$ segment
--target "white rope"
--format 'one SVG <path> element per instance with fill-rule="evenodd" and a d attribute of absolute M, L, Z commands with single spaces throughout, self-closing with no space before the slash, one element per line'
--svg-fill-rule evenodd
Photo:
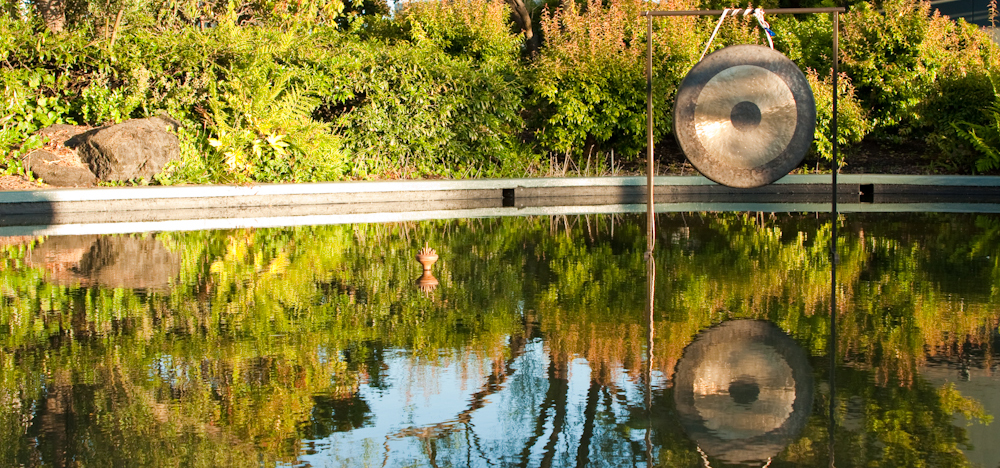
<path fill-rule="evenodd" d="M 720 27 L 727 15 L 730 10 L 729 8 L 725 8 L 714 30 L 699 59 L 699 63 L 703 59 L 716 35 Z"/>
<path fill-rule="evenodd" d="M 764 18 L 764 13 L 763 9 L 749 7 L 741 13 L 744 17 L 753 14 L 759 25 L 763 29 L 769 45 L 772 50 L 774 49 L 772 38 L 775 34 L 770 28 L 770 26 Z M 739 14 L 741 9 L 737 8 L 725 8 L 704 49 L 699 59 L 699 63 L 704 58 L 719 30 L 723 22 L 727 16 L 735 16 Z"/>
<path fill-rule="evenodd" d="M 769 44 L 773 51 L 774 47 L 771 37 L 774 36 L 774 32 L 770 29 L 770 25 L 768 23 L 764 18 L 764 14 L 763 9 L 758 8 L 754 12 L 754 16 L 760 26 L 764 31 Z"/>

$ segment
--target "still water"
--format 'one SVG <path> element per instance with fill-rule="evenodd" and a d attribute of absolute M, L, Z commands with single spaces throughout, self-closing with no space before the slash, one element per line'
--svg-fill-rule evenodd
<path fill-rule="evenodd" d="M 677 213 L 659 215 L 652 261 L 646 259 L 645 219 L 630 215 L 487 219 L 121 235 L 0 238 L 0 466 L 432 466 L 486 467 L 915 466 L 1000 466 L 1000 436 L 993 418 L 1000 410 L 1000 216 L 969 214 L 850 214 L 839 217 L 835 294 L 831 292 L 831 225 L 827 214 Z M 425 268 L 414 257 L 434 251 Z M 835 328 L 831 328 L 831 297 L 836 297 Z"/>

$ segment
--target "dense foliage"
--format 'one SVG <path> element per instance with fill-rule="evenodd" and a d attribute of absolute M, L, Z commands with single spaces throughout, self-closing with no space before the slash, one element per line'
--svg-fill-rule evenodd
<path fill-rule="evenodd" d="M 541 47 L 529 54 L 513 24 L 510 6 L 501 0 L 438 1 L 397 4 L 394 12 L 378 1 L 114 2 L 79 0 L 3 1 L 0 17 L 0 172 L 24 173 L 23 156 L 44 143 L 34 132 L 55 122 L 95 126 L 166 112 L 181 121 L 182 158 L 156 177 L 158 183 L 196 182 L 305 181 L 410 177 L 487 177 L 562 174 L 606 174 L 645 158 L 645 75 L 646 23 L 639 13 L 650 6 L 641 0 L 534 3 L 531 11 Z M 994 105 L 997 92 L 990 79 L 997 61 L 997 46 L 978 27 L 938 16 L 918 0 L 888 0 L 875 4 L 853 3 L 841 20 L 840 144 L 847 149 L 867 138 L 885 142 L 918 142 L 926 145 L 929 167 L 956 173 L 998 171 Z M 825 15 L 771 18 L 776 46 L 804 69 L 816 94 L 819 114 L 815 146 L 807 167 L 831 168 L 831 18 Z M 716 18 L 665 18 L 654 22 L 654 107 L 657 142 L 670 138 L 673 95 L 684 74 L 696 62 Z M 712 49 L 735 43 L 765 43 L 755 20 L 744 18 L 725 21 Z M 656 5 L 676 9 L 730 6 L 722 3 L 679 0 Z M 61 16 L 44 6 L 63 5 Z"/>

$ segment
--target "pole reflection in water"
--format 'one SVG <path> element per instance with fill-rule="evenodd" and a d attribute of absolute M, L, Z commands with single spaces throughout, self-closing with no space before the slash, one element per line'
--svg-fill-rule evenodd
<path fill-rule="evenodd" d="M 835 464 L 835 437 L 836 427 L 835 412 L 837 407 L 836 402 L 836 373 L 837 341 L 837 277 L 836 272 L 839 259 L 837 250 L 838 242 L 837 226 L 838 220 L 836 197 L 836 186 L 834 182 L 831 218 L 830 275 L 831 279 L 830 304 L 831 304 L 829 330 L 830 335 L 828 352 L 829 358 L 828 380 L 829 384 L 828 439 L 829 467 L 833 468 Z"/>
<path fill-rule="evenodd" d="M 647 320 L 648 328 L 644 372 L 645 407 L 647 415 L 647 428 L 644 440 L 647 466 L 653 466 L 652 423 L 652 376 L 655 328 L 654 315 L 655 280 L 655 260 L 650 251 L 647 255 Z"/>

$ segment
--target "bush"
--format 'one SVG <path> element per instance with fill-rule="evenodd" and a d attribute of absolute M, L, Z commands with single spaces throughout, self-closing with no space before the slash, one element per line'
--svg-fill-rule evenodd
<path fill-rule="evenodd" d="M 515 138 L 521 125 L 520 117 L 521 93 L 516 77 L 495 72 L 495 68 L 477 68 L 470 58 L 450 56 L 436 47 L 418 43 L 389 46 L 349 43 L 339 48 L 355 58 L 348 63 L 329 63 L 331 76 L 338 69 L 342 74 L 341 88 L 346 94 L 338 99 L 328 101 L 327 108 L 353 155 L 349 173 L 355 177 L 404 177 L 435 175 L 453 177 L 468 177 L 484 173 L 498 175 L 513 170 L 505 165 L 519 149 Z"/>
<path fill-rule="evenodd" d="M 941 122 L 957 117 L 949 112 L 941 112 L 940 101 L 935 99 L 944 91 L 950 91 L 954 80 L 963 81 L 967 76 L 981 74 L 995 61 L 996 45 L 977 27 L 961 21 L 955 22 L 930 11 L 930 3 L 913 0 L 888 0 L 881 5 L 885 12 L 878 12 L 871 4 L 861 3 L 845 16 L 841 46 L 843 50 L 843 70 L 851 77 L 860 100 L 871 110 L 875 130 L 883 137 L 919 138 L 920 131 L 928 127 L 934 131 L 950 126 Z M 956 106 L 951 109 L 962 113 L 961 106 Z"/>
<path fill-rule="evenodd" d="M 297 60 L 305 49 L 318 46 L 318 41 L 304 41 L 295 33 L 279 32 L 269 28 L 240 28 L 224 24 L 214 32 L 220 58 L 212 70 L 214 78 L 206 82 L 208 111 L 204 117 L 212 137 L 207 141 L 214 150 L 207 154 L 206 166 L 215 180 L 275 182 L 282 181 L 301 182 L 335 180 L 342 176 L 347 159 L 339 136 L 335 134 L 331 124 L 315 120 L 311 117 L 320 104 L 323 81 L 317 78 L 308 62 Z"/>
<path fill-rule="evenodd" d="M 995 87 L 990 77 L 998 62 L 998 47 L 987 34 L 976 26 L 960 21 L 956 23 L 937 21 L 929 39 L 934 46 L 929 48 L 942 65 L 937 75 L 933 91 L 920 107 L 926 134 L 925 140 L 930 148 L 936 150 L 929 159 L 931 166 L 955 173 L 982 171 L 979 156 L 985 156 L 959 134 L 953 125 L 957 122 L 964 122 L 976 125 L 990 124 L 992 118 L 989 111 L 997 101 Z"/>
<path fill-rule="evenodd" d="M 391 40 L 358 40 L 351 36 L 326 42 L 312 57 L 320 74 L 330 77 L 321 115 L 335 124 L 352 156 L 347 173 L 356 178 L 433 176 L 457 177 L 522 176 L 535 159 L 518 139 L 524 127 L 520 114 L 524 95 L 520 71 L 518 37 L 511 32 L 507 7 L 501 1 L 474 1 L 465 2 L 414 4 L 405 6 L 399 20 L 404 26 L 392 32 Z"/>
<path fill-rule="evenodd" d="M 26 3 L 4 3 L 0 40 L 0 171 L 22 173 L 21 156 L 42 143 L 32 133 L 51 123 L 99 125 L 166 112 L 181 121 L 182 161 L 172 164 L 156 179 L 161 183 L 306 181 L 350 178 L 523 176 L 566 171 L 575 160 L 581 172 L 605 174 L 611 154 L 618 162 L 638 163 L 646 145 L 646 20 L 638 14 L 651 5 L 640 0 L 550 2 L 539 23 L 544 43 L 538 53 L 527 58 L 503 0 L 448 0 L 403 4 L 391 19 L 378 0 L 352 1 L 345 16 L 341 0 L 277 1 L 272 0 L 97 3 L 74 0 L 66 32 L 48 33 Z M 970 171 L 989 156 L 987 128 L 994 123 L 996 92 L 989 79 L 997 60 L 997 46 L 977 27 L 930 14 L 930 5 L 914 0 L 888 0 L 879 7 L 859 2 L 843 17 L 840 142 L 845 148 L 870 135 L 881 139 L 918 141 L 935 150 L 930 164 L 954 172 Z M 697 59 L 718 17 L 654 20 L 654 137 L 658 142 L 669 136 L 676 88 Z M 816 165 L 830 160 L 830 16 L 773 17 L 776 47 L 806 71 L 818 102 Z M 714 50 L 735 43 L 766 43 L 753 18 L 727 20 L 713 44 Z M 695 0 L 676 0 L 656 8 L 695 9 Z M 701 3 L 711 7 L 725 6 L 715 0 Z"/>
<path fill-rule="evenodd" d="M 636 0 L 612 0 L 605 2 L 590 0 L 582 7 L 570 1 L 542 17 L 541 27 L 545 41 L 540 53 L 530 66 L 529 83 L 531 93 L 528 104 L 534 115 L 535 136 L 542 150 L 570 157 L 615 150 L 622 161 L 634 160 L 646 146 L 646 78 L 644 70 L 646 46 L 646 21 L 638 15 L 646 5 Z M 666 26 L 656 21 L 656 35 L 654 107 L 655 137 L 658 141 L 670 132 L 672 97 L 684 71 L 690 66 L 696 43 L 694 36 L 674 23 Z M 687 19 L 678 19 L 684 26 L 695 24 Z"/>
<path fill-rule="evenodd" d="M 48 33 L 36 35 L 29 23 L 0 16 L 0 28 L 6 32 L 0 36 L 0 63 L 4 64 L 0 69 L 0 84 L 3 100 L 0 104 L 0 174 L 25 174 L 21 158 L 26 154 L 43 143 L 33 132 L 50 125 L 63 123 L 75 124 L 73 100 L 79 83 L 76 76 L 86 58 L 77 54 L 76 49 L 82 48 L 83 40 L 79 35 L 54 36 Z"/>
<path fill-rule="evenodd" d="M 818 159 L 817 167 L 821 161 L 831 167 L 835 167 L 833 159 L 832 126 L 833 117 L 832 76 L 822 77 L 814 70 L 808 68 L 806 75 L 814 94 L 817 114 L 817 121 L 813 146 L 814 155 Z M 838 78 L 838 117 L 837 121 L 838 135 L 838 147 L 841 151 L 859 142 L 870 132 L 872 127 L 865 110 L 855 97 L 855 91 L 847 74 L 840 74 Z M 848 163 L 840 152 L 837 164 L 842 165 Z"/>
<path fill-rule="evenodd" d="M 405 38 L 412 42 L 433 41 L 438 48 L 453 56 L 462 56 L 472 58 L 476 63 L 485 62 L 507 68 L 516 68 L 522 39 L 511 31 L 510 10 L 506 2 L 497 0 L 444 0 L 432 1 L 403 2 L 398 20 L 407 31 Z"/>
<path fill-rule="evenodd" d="M 992 87 L 990 98 L 980 102 L 989 102 L 985 107 L 970 107 L 970 111 L 979 111 L 969 120 L 963 120 L 951 123 L 957 137 L 972 147 L 973 152 L 965 157 L 960 163 L 962 167 L 971 166 L 973 172 L 986 173 L 994 173 L 1000 171 L 1000 99 L 996 99 L 1000 92 L 997 86 L 998 77 L 992 73 L 988 77 Z"/>

